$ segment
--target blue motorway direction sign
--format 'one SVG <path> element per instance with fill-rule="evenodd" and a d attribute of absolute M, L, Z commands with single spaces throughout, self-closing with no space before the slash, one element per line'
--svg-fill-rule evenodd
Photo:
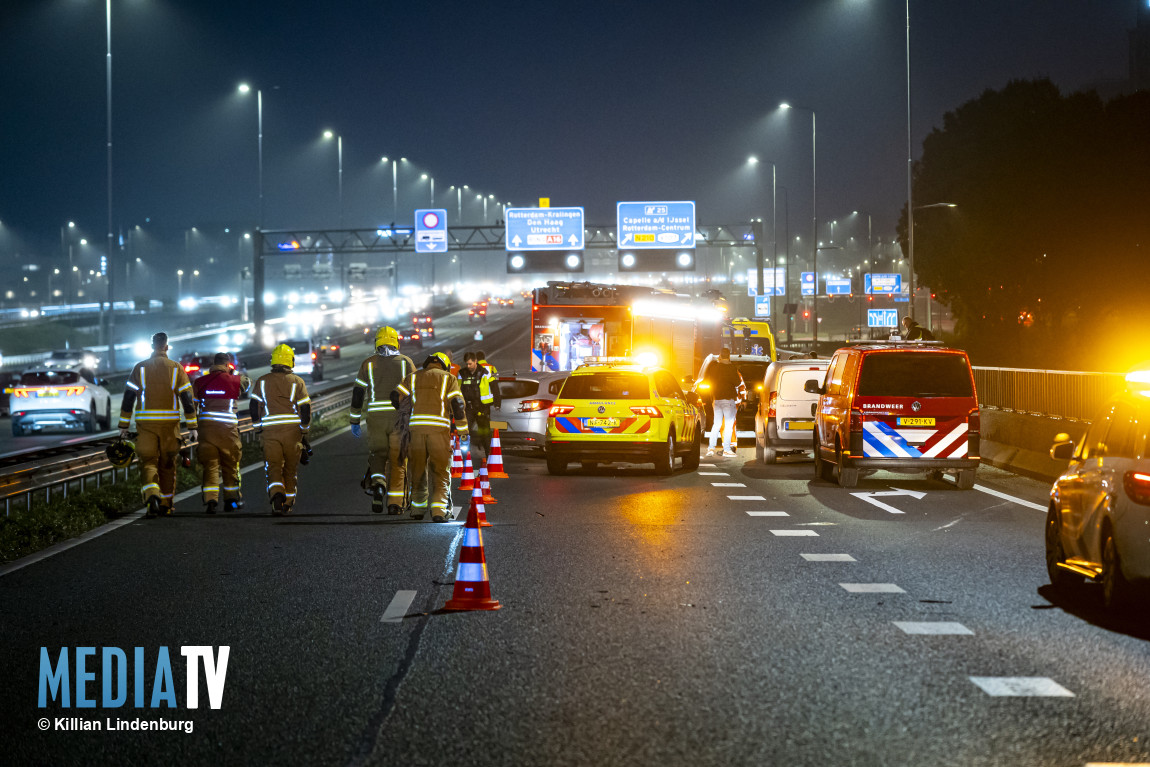
<path fill-rule="evenodd" d="M 617 202 L 617 236 L 618 248 L 645 249 L 695 248 L 695 201 L 676 201 L 672 202 Z"/>
<path fill-rule="evenodd" d="M 584 250 L 584 209 L 580 207 L 563 207 L 559 208 L 509 208 L 506 212 L 506 239 L 505 246 L 508 251 L 559 250 Z"/>
<path fill-rule="evenodd" d="M 826 295 L 847 295 L 852 293 L 852 280 L 849 278 L 827 278 L 825 281 L 826 291 Z"/>
<path fill-rule="evenodd" d="M 864 290 L 865 294 L 897 294 L 901 293 L 901 274 L 878 274 L 867 273 L 864 278 L 865 282 Z"/>
<path fill-rule="evenodd" d="M 867 313 L 868 327 L 875 328 L 893 328 L 898 326 L 898 309 L 868 309 Z"/>
<path fill-rule="evenodd" d="M 771 315 L 770 300 L 770 296 L 755 296 L 755 317 L 768 317 Z"/>
<path fill-rule="evenodd" d="M 447 252 L 447 220 L 446 209 L 420 209 L 415 211 L 415 249 L 417 253 L 433 252 Z"/>
<path fill-rule="evenodd" d="M 781 296 L 785 294 L 785 268 L 777 268 L 773 269 L 763 268 L 764 295 L 769 295 Z M 753 297 L 757 295 L 758 280 L 755 268 L 747 269 L 748 295 Z"/>
<path fill-rule="evenodd" d="M 804 296 L 812 296 L 816 294 L 815 275 L 813 272 L 801 272 L 801 294 Z"/>

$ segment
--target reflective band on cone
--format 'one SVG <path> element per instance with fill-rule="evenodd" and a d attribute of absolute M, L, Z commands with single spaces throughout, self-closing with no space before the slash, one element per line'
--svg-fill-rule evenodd
<path fill-rule="evenodd" d="M 489 505 L 497 503 L 496 499 L 491 494 L 489 478 L 487 466 L 485 464 L 480 470 L 480 480 L 479 485 L 482 492 L 482 499 L 484 503 Z"/>
<path fill-rule="evenodd" d="M 479 523 L 479 527 L 490 527 L 493 525 L 488 521 L 481 489 L 478 484 L 473 488 L 471 508 L 475 509 Z"/>
<path fill-rule="evenodd" d="M 476 486 L 470 452 L 464 456 L 464 462 L 461 483 L 459 487 L 460 490 L 471 490 Z"/>
<path fill-rule="evenodd" d="M 461 478 L 463 474 L 463 466 L 464 468 L 462 453 L 460 445 L 460 439 L 457 435 L 454 439 L 454 448 L 451 469 L 451 478 Z"/>
<path fill-rule="evenodd" d="M 481 524 L 479 518 L 483 508 L 478 488 L 472 493 L 472 502 L 465 525 L 452 598 L 448 600 L 444 606 L 443 610 L 499 610 L 502 604 L 492 598 L 480 528 Z"/>
<path fill-rule="evenodd" d="M 497 427 L 494 431 L 490 447 L 490 455 L 487 461 L 487 467 L 490 478 L 507 478 L 504 468 L 499 433 Z"/>

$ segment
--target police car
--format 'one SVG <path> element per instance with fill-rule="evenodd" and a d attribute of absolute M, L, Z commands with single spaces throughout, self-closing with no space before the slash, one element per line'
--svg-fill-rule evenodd
<path fill-rule="evenodd" d="M 1050 457 L 1070 461 L 1067 468 L 1052 486 L 1045 528 L 1045 559 L 1049 580 L 1056 588 L 1065 588 L 1087 578 L 1101 583 L 1104 606 L 1117 611 L 1134 603 L 1140 587 L 1150 583 L 1150 542 L 1146 539 L 1150 523 L 1150 371 L 1139 371 L 1126 376 L 1126 390 L 1112 397 L 1092 423 L 1077 448 L 1066 434 L 1057 435 Z"/>
<path fill-rule="evenodd" d="M 564 475 L 570 462 L 579 461 L 588 468 L 604 462 L 654 463 L 657 474 L 668 475 L 673 472 L 676 456 L 682 456 L 684 470 L 694 470 L 698 467 L 703 433 L 703 411 L 686 397 L 675 378 L 668 370 L 631 358 L 588 357 L 568 377 L 548 413 L 545 444 L 548 472 L 554 475 Z"/>

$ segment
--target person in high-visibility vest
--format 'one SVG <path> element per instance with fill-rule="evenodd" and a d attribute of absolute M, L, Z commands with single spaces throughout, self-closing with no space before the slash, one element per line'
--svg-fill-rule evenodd
<path fill-rule="evenodd" d="M 271 371 L 256 382 L 251 395 L 250 412 L 252 423 L 262 438 L 268 494 L 273 508 L 273 515 L 280 516 L 291 512 L 297 498 L 297 470 L 311 420 L 310 398 L 303 379 L 293 373 L 295 355 L 291 347 L 280 343 L 271 354 Z"/>
<path fill-rule="evenodd" d="M 436 352 L 423 362 L 423 369 L 413 374 L 405 388 L 410 392 L 412 410 L 409 425 L 410 440 L 409 469 L 413 481 L 411 518 L 422 519 L 430 505 L 433 522 L 447 522 L 450 505 L 450 474 L 452 453 L 450 436 L 453 418 L 464 449 L 468 449 L 468 428 L 462 394 L 456 377 L 448 372 L 452 362 L 444 352 Z M 392 394 L 393 405 L 398 408 L 402 406 L 401 398 L 408 397 L 398 387 Z"/>
<path fill-rule="evenodd" d="M 501 407 L 501 396 L 497 379 L 488 369 L 480 364 L 478 352 L 467 352 L 464 356 L 464 365 L 459 374 L 460 389 L 463 395 L 467 419 L 472 428 L 472 450 L 478 453 L 478 460 L 485 462 L 489 453 L 492 433 L 490 413 L 493 405 L 497 409 Z"/>
<path fill-rule="evenodd" d="M 242 448 L 235 402 L 250 391 L 253 382 L 245 375 L 237 375 L 232 368 L 231 359 L 227 351 L 215 354 L 208 372 L 193 382 L 193 394 L 199 409 L 199 440 L 197 459 L 203 469 L 202 486 L 202 498 L 207 513 L 214 514 L 218 507 L 222 488 L 224 508 L 229 511 L 243 508 L 240 477 L 240 463 Z"/>
<path fill-rule="evenodd" d="M 126 383 L 118 426 L 121 438 L 127 438 L 134 413 L 136 424 L 136 451 L 139 456 L 143 499 L 147 507 L 146 517 L 154 517 L 172 514 L 176 479 L 176 458 L 181 448 L 180 424 L 182 407 L 192 443 L 198 440 L 198 423 L 189 379 L 182 366 L 167 357 L 168 336 L 160 331 L 152 336 L 153 355 L 134 366 Z"/>
<path fill-rule="evenodd" d="M 486 360 L 486 353 L 480 350 L 476 352 L 477 361 L 479 365 L 484 367 L 492 376 L 498 376 L 498 371 L 496 367 Z"/>
<path fill-rule="evenodd" d="M 413 360 L 399 352 L 399 335 L 393 327 L 379 327 L 375 337 L 376 353 L 362 362 L 352 392 L 350 423 L 353 435 L 358 438 L 362 433 L 361 422 L 366 421 L 368 441 L 369 485 L 372 492 L 372 512 L 382 513 L 386 501 L 388 513 L 394 515 L 401 514 L 405 495 L 406 463 L 400 456 L 401 435 L 397 427 L 398 414 L 390 399 L 391 391 L 398 391 L 405 396 L 410 393 L 405 385 L 416 370 Z M 366 401 L 366 418 L 363 412 Z"/>

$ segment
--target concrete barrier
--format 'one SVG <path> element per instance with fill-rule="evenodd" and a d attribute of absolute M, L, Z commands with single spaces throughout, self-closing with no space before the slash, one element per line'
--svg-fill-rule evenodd
<path fill-rule="evenodd" d="M 1067 461 L 1056 461 L 1050 458 L 1049 451 L 1056 435 L 1061 432 L 1068 433 L 1077 444 L 1090 424 L 1082 421 L 1026 414 L 983 407 L 981 411 L 981 454 L 982 462 L 1025 476 L 1045 481 L 1052 481 L 1064 471 L 1067 465 Z"/>

